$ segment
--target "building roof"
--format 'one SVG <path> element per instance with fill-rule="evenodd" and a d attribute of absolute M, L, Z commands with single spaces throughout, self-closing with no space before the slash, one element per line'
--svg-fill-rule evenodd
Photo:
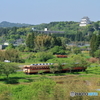
<path fill-rule="evenodd" d="M 90 19 L 86 16 L 81 19 Z"/>

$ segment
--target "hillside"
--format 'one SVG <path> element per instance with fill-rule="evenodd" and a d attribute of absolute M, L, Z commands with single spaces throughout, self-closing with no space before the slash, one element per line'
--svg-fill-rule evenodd
<path fill-rule="evenodd" d="M 0 23 L 0 27 L 19 27 L 30 26 L 32 24 L 26 24 L 22 23 L 24 24 L 18 23 L 13 23 L 5 21 L 3 21 Z"/>

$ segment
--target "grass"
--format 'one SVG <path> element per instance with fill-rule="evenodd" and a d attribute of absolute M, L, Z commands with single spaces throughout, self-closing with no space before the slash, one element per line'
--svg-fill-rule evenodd
<path fill-rule="evenodd" d="M 64 76 L 75 75 L 81 77 L 91 77 L 95 76 L 96 77 L 100 77 L 100 67 L 99 66 L 95 66 L 95 64 L 93 64 L 93 66 L 92 64 L 90 68 L 89 66 L 86 70 L 87 71 L 81 72 L 83 71 L 79 72 L 75 72 L 69 73 L 71 72 L 61 73 L 53 73 L 55 74 L 51 73 L 45 73 L 41 75 L 39 74 L 33 74 L 29 75 L 25 74 L 21 71 L 13 74 L 10 74 L 9 78 L 9 82 L 7 79 L 6 81 L 6 77 L 2 75 L 1 77 L 0 75 L 0 83 L 5 83 L 9 84 L 9 83 L 13 84 L 14 82 L 14 84 L 25 83 L 29 83 L 34 81 L 35 80 L 45 76 L 45 77 L 54 76 Z"/>
<path fill-rule="evenodd" d="M 47 100 L 47 96 L 48 98 L 48 100 L 99 100 L 100 96 L 100 95 L 98 96 L 76 96 L 72 97 L 70 96 L 70 92 L 74 91 L 75 92 L 95 92 L 100 93 L 100 91 L 96 91 L 96 89 L 100 89 L 100 80 L 100 75 L 98 75 L 99 77 L 95 77 L 98 76 L 96 75 L 89 77 L 80 77 L 80 75 L 74 75 L 58 76 L 45 76 L 45 77 L 40 75 L 38 75 L 39 80 L 40 81 L 36 80 L 36 75 L 32 76 L 34 75 L 27 75 L 28 78 L 29 77 L 35 80 L 32 80 L 32 82 L 27 80 L 27 79 L 26 77 L 26 81 L 25 79 L 18 79 L 20 80 L 20 84 L 7 84 L 4 86 L 4 82 L 2 85 L 6 90 L 6 88 L 4 87 L 7 87 L 7 89 L 11 91 L 10 94 L 13 94 L 11 95 L 14 99 L 15 100 L 23 100 L 21 99 L 27 97 L 27 95 L 28 95 L 34 91 L 34 93 L 37 93 L 38 92 L 37 90 L 40 86 L 40 89 L 39 91 L 42 94 L 41 97 L 39 94 L 35 97 L 40 99 L 33 99 L 36 100 Z M 46 79 L 47 77 L 47 82 L 49 77 L 50 78 L 53 79 L 56 83 L 54 87 L 54 88 L 51 87 L 51 84 L 47 84 L 43 83 L 44 78 Z M 51 94 L 47 91 L 50 91 L 45 89 L 49 89 L 51 90 L 53 89 L 53 92 Z M 23 99 L 26 100 L 32 100 L 27 98 L 28 99 Z M 42 95 L 45 94 L 46 92 L 47 94 L 48 95 Z M 36 87 L 37 89 L 35 89 L 35 87 L 36 85 L 37 87 Z M 10 100 L 14 100 L 12 99 L 10 98 Z M 24 78 L 26 76 L 26 75 L 25 74 Z M 20 73 L 19 77 L 21 75 Z M 43 88 L 41 86 L 42 84 Z M 50 95 L 49 96 L 48 93 L 50 94 Z M 43 90 L 41 91 L 42 88 Z M 43 77 L 43 81 L 42 79 Z M 4 94 L 3 96 L 5 96 Z M 32 96 L 31 94 L 30 96 Z M 9 100 L 8 98 L 7 100 Z M 38 84 L 35 84 L 36 83 Z M 1 83 L 0 85 L 1 86 Z M 2 90 L 3 92 L 3 89 Z"/>
<path fill-rule="evenodd" d="M 37 87 L 40 84 L 43 85 L 44 87 L 43 91 L 39 90 L 43 94 L 48 93 L 49 90 L 45 91 L 47 87 L 48 87 L 52 84 L 46 85 L 44 86 L 43 79 L 52 79 L 56 84 L 54 88 L 53 87 L 53 92 L 49 95 L 42 95 L 41 96 L 39 95 L 35 97 L 37 98 L 33 100 L 47 100 L 48 97 L 48 100 L 99 100 L 100 96 L 76 96 L 72 97 L 70 96 L 70 92 L 74 91 L 75 92 L 96 92 L 100 94 L 100 91 L 96 91 L 96 89 L 100 89 L 100 67 L 95 67 L 95 64 L 93 64 L 92 67 L 88 67 L 86 72 L 82 72 L 66 73 L 58 73 L 54 74 L 50 73 L 41 75 L 39 74 L 37 74 L 27 75 L 22 72 L 18 72 L 10 75 L 8 80 L 5 79 L 5 76 L 0 76 L 0 92 L 1 90 L 3 91 L 1 95 L 0 93 L 0 98 L 2 98 L 2 96 L 9 99 L 6 100 L 21 100 L 29 95 L 33 90 L 33 88 L 35 92 L 39 92 L 36 89 L 31 87 L 32 86 L 36 85 L 35 82 L 37 82 L 38 83 Z M 11 96 L 7 95 L 7 94 L 11 94 Z M 26 100 L 32 100 L 30 99 L 26 98 L 28 99 Z M 7 99 L 3 99 L 1 100 L 5 100 Z M 42 81 L 38 81 L 39 80 L 40 80 Z M 32 96 L 31 94 L 30 96 Z M 50 88 L 51 90 L 51 87 Z M 38 98 L 40 99 L 37 99 Z"/>

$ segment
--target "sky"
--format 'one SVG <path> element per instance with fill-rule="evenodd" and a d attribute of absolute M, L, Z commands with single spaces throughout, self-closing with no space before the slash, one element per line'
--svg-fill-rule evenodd
<path fill-rule="evenodd" d="M 82 17 L 87 16 L 89 17 L 91 21 L 99 21 L 100 19 L 100 0 L 0 0 L 0 22 L 5 21 L 11 22 L 14 23 L 23 23 L 36 25 L 38 24 L 54 22 L 61 21 L 74 21 L 78 22 L 80 21 Z"/>

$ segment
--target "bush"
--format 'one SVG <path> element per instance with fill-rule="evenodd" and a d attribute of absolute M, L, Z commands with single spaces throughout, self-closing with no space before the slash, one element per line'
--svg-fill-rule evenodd
<path fill-rule="evenodd" d="M 53 58 L 53 54 L 50 52 L 39 52 L 37 55 L 37 59 L 38 57 L 39 61 L 43 61 L 44 62 L 48 60 Z"/>
<path fill-rule="evenodd" d="M 51 49 L 51 52 L 54 54 L 65 54 L 65 51 L 62 46 L 55 46 L 55 47 Z"/>
<path fill-rule="evenodd" d="M 73 52 L 74 54 L 78 54 L 81 53 L 81 49 L 79 47 L 75 47 L 74 49 L 73 47 Z"/>
<path fill-rule="evenodd" d="M 29 85 L 24 86 L 26 85 L 20 85 L 12 89 L 14 99 L 12 100 L 52 100 L 49 98 L 53 96 L 54 87 L 56 84 L 53 80 L 44 78 L 43 78 L 39 79 L 39 80 L 34 82 Z"/>

